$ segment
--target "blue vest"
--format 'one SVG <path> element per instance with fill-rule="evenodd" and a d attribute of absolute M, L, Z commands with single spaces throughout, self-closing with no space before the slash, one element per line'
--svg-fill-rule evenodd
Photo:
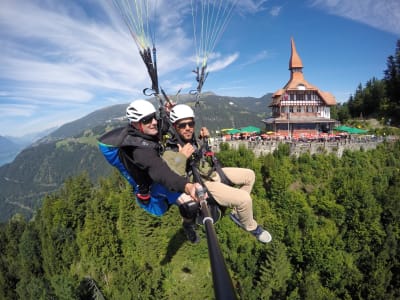
<path fill-rule="evenodd" d="M 136 147 L 135 139 L 128 139 L 130 144 L 123 144 L 126 136 L 126 127 L 122 127 L 113 130 L 105 134 L 99 138 L 98 145 L 101 152 L 110 164 L 118 169 L 122 176 L 127 179 L 130 184 L 132 185 L 137 204 L 149 213 L 156 216 L 161 216 L 166 213 L 171 204 L 176 204 L 177 198 L 182 194 L 178 192 L 172 192 L 162 185 L 158 183 L 151 183 L 149 187 L 150 196 L 151 196 L 148 204 L 144 204 L 139 201 L 136 196 L 139 192 L 139 187 L 136 181 L 140 181 L 140 178 L 133 178 L 132 174 L 129 173 L 120 158 L 119 154 L 121 145 Z"/>

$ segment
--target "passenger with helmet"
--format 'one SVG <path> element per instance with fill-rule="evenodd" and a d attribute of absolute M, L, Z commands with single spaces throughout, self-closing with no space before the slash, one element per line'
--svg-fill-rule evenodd
<path fill-rule="evenodd" d="M 222 168 L 223 174 L 220 175 L 216 172 L 211 170 L 211 166 L 204 161 L 197 164 L 198 169 L 209 194 L 220 206 L 232 208 L 231 219 L 237 224 L 257 238 L 261 243 L 269 243 L 272 239 L 270 233 L 257 224 L 253 217 L 252 199 L 250 195 L 255 179 L 255 175 L 254 171 L 246 168 Z M 200 145 L 200 141 L 197 141 L 194 134 L 195 130 L 195 116 L 191 107 L 184 104 L 177 104 L 170 111 L 170 120 L 178 136 L 173 136 L 167 140 L 165 150 L 163 156 L 166 161 L 178 161 L 187 160 L 184 170 L 181 163 L 171 166 L 172 169 L 179 174 L 187 177 L 191 177 L 191 171 L 192 160 L 196 159 L 197 151 Z M 208 128 L 202 127 L 200 131 L 200 136 L 205 138 L 209 136 Z M 221 182 L 221 178 L 226 176 L 233 185 L 226 184 Z M 191 221 L 194 227 L 195 220 Z"/>
<path fill-rule="evenodd" d="M 128 118 L 129 124 L 125 127 L 115 129 L 102 136 L 99 140 L 99 146 L 114 145 L 118 150 L 118 154 L 113 160 L 118 160 L 119 165 L 111 163 L 119 169 L 121 173 L 133 186 L 138 204 L 144 209 L 153 215 L 160 216 L 166 212 L 171 204 L 180 204 L 192 199 L 196 199 L 196 188 L 202 187 L 197 183 L 192 183 L 186 178 L 180 176 L 170 169 L 161 156 L 161 145 L 158 136 L 158 124 L 156 110 L 154 106 L 149 101 L 143 100 L 135 100 L 126 108 L 126 117 Z"/>

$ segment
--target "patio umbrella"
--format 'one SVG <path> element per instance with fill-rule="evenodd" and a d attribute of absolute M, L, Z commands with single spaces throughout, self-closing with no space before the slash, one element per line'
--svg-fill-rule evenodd
<path fill-rule="evenodd" d="M 233 129 L 226 130 L 225 133 L 230 134 L 234 134 L 242 132 L 238 129 L 233 128 Z"/>
<path fill-rule="evenodd" d="M 339 126 L 334 128 L 335 131 L 339 131 L 346 132 L 352 134 L 360 134 L 368 132 L 368 130 L 365 130 L 357 128 L 345 126 Z"/>
<path fill-rule="evenodd" d="M 246 126 L 248 127 L 244 127 L 240 129 L 240 132 L 243 133 L 260 133 L 261 131 L 261 129 L 257 127 L 253 126 Z"/>

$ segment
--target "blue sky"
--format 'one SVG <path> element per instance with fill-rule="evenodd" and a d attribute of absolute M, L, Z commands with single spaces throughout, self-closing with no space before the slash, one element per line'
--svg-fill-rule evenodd
<path fill-rule="evenodd" d="M 144 98 L 142 90 L 151 84 L 135 43 L 110 0 L 0 0 L 0 135 L 19 136 L 57 126 L 77 119 L 97 109 L 119 103 L 127 103 L 135 99 Z M 238 11 L 234 13 L 226 30 L 215 48 L 208 65 L 210 73 L 202 91 L 212 91 L 220 95 L 261 97 L 284 86 L 289 79 L 288 63 L 290 55 L 290 38 L 294 38 L 297 50 L 303 62 L 305 79 L 322 90 L 331 92 L 339 102 L 347 101 L 360 83 L 364 85 L 371 78 L 383 78 L 387 57 L 395 53 L 396 42 L 400 37 L 400 0 L 307 0 L 301 1 L 239 0 Z M 159 24 L 163 26 L 155 31 L 160 85 L 170 94 L 175 94 L 180 88 L 184 94 L 196 87 L 193 71 L 195 52 L 191 14 L 187 14 L 190 1 L 174 0 L 157 0 L 159 7 Z"/>

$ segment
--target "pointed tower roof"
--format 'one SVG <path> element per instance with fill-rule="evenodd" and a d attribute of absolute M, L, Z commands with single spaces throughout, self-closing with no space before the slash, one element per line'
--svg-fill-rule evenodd
<path fill-rule="evenodd" d="M 302 68 L 303 70 L 303 65 L 299 55 L 298 54 L 295 45 L 293 37 L 291 37 L 291 54 L 289 62 L 289 69 L 291 73 L 291 78 L 288 84 L 291 82 L 304 82 L 304 84 L 308 84 L 305 80 L 304 78 Z"/>
<path fill-rule="evenodd" d="M 329 92 L 324 92 L 320 90 L 315 86 L 306 81 L 302 70 L 303 66 L 302 62 L 297 52 L 294 41 L 293 36 L 291 39 L 291 54 L 289 62 L 290 78 L 289 80 L 283 88 L 276 91 L 273 96 L 273 100 L 271 106 L 279 105 L 283 97 L 288 91 L 299 90 L 303 90 L 314 91 L 319 94 L 322 100 L 328 105 L 335 105 L 336 103 L 335 97 Z"/>
<path fill-rule="evenodd" d="M 297 52 L 294 41 L 293 36 L 291 39 L 291 54 L 289 62 L 289 70 L 291 70 L 291 71 L 295 68 L 303 68 L 303 65 L 301 60 Z"/>

